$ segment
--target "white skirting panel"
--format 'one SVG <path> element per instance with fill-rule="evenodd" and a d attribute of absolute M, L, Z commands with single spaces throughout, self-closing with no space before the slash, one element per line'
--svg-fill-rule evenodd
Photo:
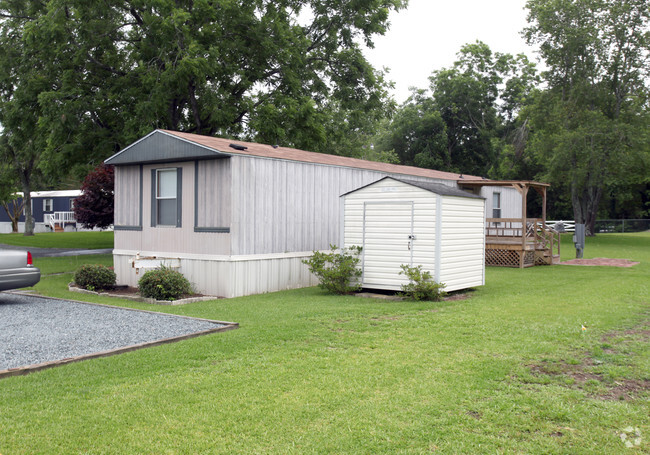
<path fill-rule="evenodd" d="M 155 257 L 158 262 L 175 264 L 177 269 L 191 282 L 198 293 L 228 298 L 318 285 L 318 281 L 301 261 L 311 256 L 313 252 L 236 256 L 180 255 L 172 253 L 167 255 L 163 253 L 139 252 L 139 258 Z M 114 250 L 114 266 L 119 285 L 137 286 L 138 281 L 148 268 L 137 269 L 135 265 L 142 265 L 142 261 L 135 260 L 137 251 Z M 151 267 L 155 267 L 155 261 L 151 260 Z"/>

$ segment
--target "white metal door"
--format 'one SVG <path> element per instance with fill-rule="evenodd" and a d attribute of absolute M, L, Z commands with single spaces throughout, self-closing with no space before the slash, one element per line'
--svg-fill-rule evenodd
<path fill-rule="evenodd" d="M 413 202 L 368 202 L 364 203 L 363 249 L 362 282 L 364 286 L 382 289 L 394 289 L 407 281 L 404 275 L 399 275 L 401 264 L 412 264 L 414 242 L 413 229 Z"/>

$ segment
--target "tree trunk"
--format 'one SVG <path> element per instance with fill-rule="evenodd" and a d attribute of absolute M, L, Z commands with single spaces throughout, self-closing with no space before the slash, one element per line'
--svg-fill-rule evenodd
<path fill-rule="evenodd" d="M 585 224 L 585 231 L 587 236 L 595 236 L 595 224 L 599 205 L 602 194 L 602 188 L 598 186 L 589 186 L 581 191 L 574 182 L 571 186 L 571 196 L 574 215 L 574 220 L 576 224 Z"/>
<path fill-rule="evenodd" d="M 21 173 L 20 177 L 25 207 L 25 221 L 24 236 L 34 236 L 34 226 L 35 224 L 32 213 L 31 194 L 31 183 L 28 177 L 22 173 Z"/>

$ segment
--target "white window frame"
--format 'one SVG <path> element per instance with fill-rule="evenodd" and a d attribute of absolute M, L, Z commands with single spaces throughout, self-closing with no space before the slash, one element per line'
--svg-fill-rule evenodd
<path fill-rule="evenodd" d="M 43 212 L 53 212 L 53 199 L 51 198 L 44 198 L 43 201 Z M 49 205 L 49 209 L 48 207 Z"/>
<path fill-rule="evenodd" d="M 492 218 L 502 218 L 501 196 L 501 192 L 495 192 L 493 193 L 492 202 Z"/>
<path fill-rule="evenodd" d="M 156 210 L 155 225 L 165 227 L 178 227 L 177 219 L 178 213 L 178 178 L 179 168 L 163 168 L 155 170 L 155 189 L 154 193 L 155 197 Z M 175 220 L 173 224 L 165 224 L 161 222 L 161 218 L 160 201 L 166 201 L 172 200 L 176 201 L 175 208 L 176 206 L 176 213 L 173 220 Z M 161 196 L 161 186 L 160 188 L 161 181 L 160 176 L 164 173 L 173 173 L 176 186 L 173 197 L 171 196 Z"/>

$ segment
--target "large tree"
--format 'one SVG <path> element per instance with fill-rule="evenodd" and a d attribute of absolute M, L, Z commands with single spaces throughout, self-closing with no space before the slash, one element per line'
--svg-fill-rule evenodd
<path fill-rule="evenodd" d="M 650 0 L 528 0 L 530 26 L 526 31 L 528 42 L 539 45 L 540 53 L 548 68 L 545 77 L 548 89 L 538 97 L 532 123 L 533 138 L 531 145 L 546 168 L 550 182 L 569 186 L 575 222 L 586 224 L 588 233 L 593 233 L 601 198 L 608 187 L 637 185 L 648 179 L 648 131 L 650 127 L 648 108 L 650 37 Z"/>
<path fill-rule="evenodd" d="M 492 173 L 504 145 L 513 142 L 512 131 L 518 113 L 527 101 L 528 95 L 537 83 L 535 66 L 522 54 L 515 56 L 506 53 L 494 52 L 484 42 L 478 42 L 464 45 L 458 54 L 458 58 L 452 67 L 435 71 L 430 78 L 432 95 L 436 106 L 447 126 L 447 153 L 451 158 L 464 172 L 479 175 L 487 175 Z"/>
<path fill-rule="evenodd" d="M 523 142 L 516 139 L 517 115 L 528 102 L 528 96 L 537 83 L 535 66 L 523 55 L 514 56 L 491 51 L 487 44 L 480 42 L 464 45 L 457 55 L 457 60 L 451 67 L 435 71 L 431 77 L 429 90 L 415 90 L 405 104 L 399 108 L 393 119 L 388 131 L 378 142 L 379 148 L 394 149 L 402 163 L 467 174 L 486 175 L 497 172 L 499 155 L 506 146 Z"/>
<path fill-rule="evenodd" d="M 46 148 L 47 138 L 47 130 L 43 125 L 43 110 L 40 96 L 52 88 L 53 74 L 48 72 L 48 66 L 42 54 L 30 46 L 29 29 L 26 22 L 30 17 L 42 15 L 44 11 L 44 5 L 37 1 L 12 1 L 0 3 L 0 159 L 9 166 L 17 179 L 24 196 L 25 220 L 25 235 L 33 235 L 34 223 L 31 210 L 31 197 L 32 183 L 37 173 L 42 151 Z"/>
<path fill-rule="evenodd" d="M 5 33 L 16 37 L 26 49 L 26 58 L 37 58 L 44 69 L 47 84 L 39 93 L 39 124 L 45 128 L 46 145 L 41 154 L 41 166 L 51 175 L 79 166 L 78 175 L 85 175 L 87 168 L 156 127 L 212 135 L 233 136 L 321 151 L 337 149 L 329 139 L 331 131 L 347 128 L 356 134 L 369 126 L 363 112 L 382 112 L 387 88 L 381 73 L 372 68 L 362 54 L 361 44 L 372 45 L 373 36 L 385 33 L 389 11 L 405 7 L 407 0 L 192 0 L 124 1 L 53 0 L 45 3 L 1 0 L 0 7 Z"/>

